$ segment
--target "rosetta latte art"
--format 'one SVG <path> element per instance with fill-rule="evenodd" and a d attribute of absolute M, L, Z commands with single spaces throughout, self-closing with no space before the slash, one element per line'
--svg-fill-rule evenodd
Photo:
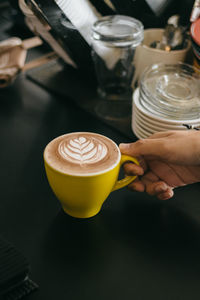
<path fill-rule="evenodd" d="M 65 160 L 70 161 L 77 164 L 91 164 L 100 161 L 106 157 L 108 150 L 107 151 L 107 146 L 101 141 L 93 137 L 90 138 L 88 137 L 81 136 L 76 138 L 62 141 L 59 145 L 59 149 L 58 149 L 60 154 Z"/>

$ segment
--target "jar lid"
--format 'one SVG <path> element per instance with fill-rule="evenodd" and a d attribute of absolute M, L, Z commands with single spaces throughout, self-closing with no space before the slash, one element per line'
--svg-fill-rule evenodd
<path fill-rule="evenodd" d="M 200 46 L 200 18 L 198 19 L 194 22 L 191 24 L 190 31 L 192 37 L 195 42 Z"/>
<path fill-rule="evenodd" d="M 125 46 L 130 44 L 136 47 L 137 46 L 142 42 L 144 33 L 142 32 L 144 31 L 143 24 L 138 20 L 134 18 L 126 16 L 120 15 L 115 15 L 111 16 L 108 16 L 100 18 L 99 20 L 95 22 L 92 28 L 92 35 L 93 39 L 108 43 L 113 43 L 118 46 Z"/>

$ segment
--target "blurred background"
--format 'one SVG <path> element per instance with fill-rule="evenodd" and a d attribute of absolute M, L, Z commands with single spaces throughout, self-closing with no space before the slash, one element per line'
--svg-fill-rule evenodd
<path fill-rule="evenodd" d="M 134 17 L 138 19 L 143 23 L 145 28 L 161 27 L 165 26 L 169 17 L 175 14 L 180 14 L 180 23 L 185 26 L 185 25 L 189 25 L 189 21 L 192 8 L 194 1 L 192 0 L 175 0 L 177 1 L 169 0 L 122 0 L 89 0 L 97 9 L 102 15 L 115 14 L 121 14 Z M 0 12 L 1 16 L 0 21 L 1 31 L 5 33 L 1 35 L 1 41 L 5 35 L 6 37 L 6 32 L 12 30 L 12 34 L 17 33 L 21 38 L 25 38 L 32 35 L 24 23 L 24 16 L 20 10 L 18 0 L 0 0 Z M 43 4 L 53 5 L 54 0 L 46 1 L 42 0 L 37 2 Z"/>

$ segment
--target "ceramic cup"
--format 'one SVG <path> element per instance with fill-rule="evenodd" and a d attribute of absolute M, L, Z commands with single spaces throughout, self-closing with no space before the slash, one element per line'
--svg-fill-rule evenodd
<path fill-rule="evenodd" d="M 94 171 L 91 173 L 80 174 L 76 163 L 76 172 L 74 173 L 66 168 L 62 169 L 62 165 L 56 168 L 55 164 L 51 163 L 52 159 L 50 159 L 49 148 L 53 145 L 51 144 L 60 140 L 58 139 L 69 139 L 70 133 L 57 138 L 50 142 L 46 147 L 44 151 L 44 161 L 46 173 L 49 183 L 54 193 L 60 202 L 64 211 L 71 216 L 79 218 L 88 218 L 97 214 L 101 209 L 102 205 L 111 192 L 124 187 L 132 182 L 137 176 L 128 176 L 118 181 L 118 179 L 120 168 L 126 161 L 132 162 L 139 165 L 137 159 L 133 157 L 122 155 L 117 145 L 110 139 L 104 136 L 94 133 L 84 133 L 79 132 L 77 138 L 71 144 L 75 149 L 76 153 L 80 153 L 79 149 L 84 149 L 84 144 L 79 148 L 78 141 L 84 141 L 85 136 L 89 134 L 91 137 L 90 141 L 93 141 L 100 138 L 111 145 L 116 154 L 116 158 L 110 167 L 104 167 L 99 171 L 92 170 Z M 108 160 L 112 159 L 112 153 L 108 153 Z M 72 149 L 71 145 L 68 149 Z"/>
<path fill-rule="evenodd" d="M 158 49 L 152 48 L 150 46 L 152 42 L 157 41 L 161 41 L 164 30 L 165 29 L 147 29 L 145 30 L 144 31 L 144 39 L 142 43 L 136 48 L 136 51 L 134 61 L 135 67 L 136 69 L 134 78 L 132 84 L 135 85 L 136 81 L 140 81 L 140 78 L 144 70 L 149 66 L 153 64 L 161 63 L 162 62 L 168 64 L 174 64 L 178 62 L 183 62 L 187 59 L 187 55 L 191 47 L 191 43 L 188 39 L 188 42 L 186 48 L 179 50 L 166 51 Z"/>

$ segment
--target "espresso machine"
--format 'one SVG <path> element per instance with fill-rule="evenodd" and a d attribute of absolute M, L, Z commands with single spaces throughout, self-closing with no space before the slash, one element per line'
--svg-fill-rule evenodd
<path fill-rule="evenodd" d="M 157 1 L 151 0 L 128 0 L 124 1 L 118 0 L 19 0 L 19 6 L 25 17 L 25 21 L 27 25 L 35 34 L 39 36 L 50 45 L 53 50 L 59 55 L 64 62 L 81 71 L 86 71 L 90 74 L 93 74 L 93 66 L 90 53 L 91 52 L 90 31 L 92 24 L 102 16 L 117 14 L 131 16 L 141 21 L 146 28 L 164 27 L 169 16 L 175 13 L 179 13 L 183 22 L 189 18 L 190 8 L 194 4 L 192 0 L 177 1 L 167 0 L 161 0 Z M 181 13 L 184 7 L 184 14 Z M 187 4 L 188 9 L 185 8 Z"/>

